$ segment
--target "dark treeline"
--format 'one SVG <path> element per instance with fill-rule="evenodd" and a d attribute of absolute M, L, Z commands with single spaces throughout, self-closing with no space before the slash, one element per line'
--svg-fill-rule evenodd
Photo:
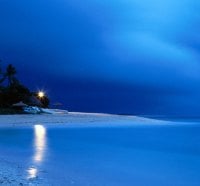
<path fill-rule="evenodd" d="M 22 102 L 30 106 L 34 106 L 47 107 L 49 106 L 49 100 L 47 96 L 45 96 L 41 98 L 38 96 L 36 92 L 32 92 L 17 79 L 17 71 L 15 67 L 11 64 L 7 65 L 6 69 L 2 68 L 1 60 L 0 62 L 0 108 L 11 108 L 13 104 L 20 102 Z"/>

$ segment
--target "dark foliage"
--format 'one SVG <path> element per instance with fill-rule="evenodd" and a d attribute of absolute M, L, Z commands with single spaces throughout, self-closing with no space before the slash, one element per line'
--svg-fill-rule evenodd
<path fill-rule="evenodd" d="M 31 93 L 29 89 L 20 83 L 18 79 L 16 77 L 17 72 L 15 68 L 12 64 L 9 64 L 7 67 L 5 73 L 0 66 L 0 108 L 11 108 L 13 104 L 21 101 L 29 105 L 40 106 L 44 107 L 48 107 L 49 105 L 49 101 L 48 97 L 44 96 L 41 100 L 36 94 L 34 97 L 33 93 Z"/>
<path fill-rule="evenodd" d="M 37 97 L 40 101 L 41 102 L 43 107 L 46 108 L 48 108 L 49 104 L 49 102 L 50 102 L 48 97 L 46 96 L 45 96 L 42 98 Z"/>

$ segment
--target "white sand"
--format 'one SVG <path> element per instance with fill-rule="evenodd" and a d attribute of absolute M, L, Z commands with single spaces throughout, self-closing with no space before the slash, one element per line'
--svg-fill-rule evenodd
<path fill-rule="evenodd" d="M 35 179 L 36 180 L 27 179 L 24 177 L 23 172 L 25 168 L 22 164 L 20 164 L 17 162 L 8 160 L 5 156 L 4 158 L 0 158 L 0 185 L 3 186 L 20 186 L 37 185 L 41 183 L 39 181 Z"/>
<path fill-rule="evenodd" d="M 121 126 L 144 125 L 149 125 L 172 124 L 172 122 L 160 121 L 160 120 L 144 118 L 135 116 L 130 116 L 112 115 L 108 114 L 86 113 L 82 113 L 70 112 L 67 114 L 53 114 L 25 115 L 0 115 L 0 126 L 31 126 L 37 124 L 47 124 L 51 126 L 55 126 L 57 127 L 62 126 L 67 127 L 65 126 L 74 127 L 98 127 Z"/>

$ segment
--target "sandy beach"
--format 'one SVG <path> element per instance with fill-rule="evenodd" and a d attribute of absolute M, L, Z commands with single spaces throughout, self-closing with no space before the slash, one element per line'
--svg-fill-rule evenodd
<path fill-rule="evenodd" d="M 94 127 L 98 126 L 102 127 L 103 126 L 109 127 L 110 126 L 124 126 L 128 125 L 129 126 L 134 125 L 149 124 L 149 122 L 152 124 L 169 124 L 169 122 L 161 121 L 162 120 L 150 119 L 141 117 L 133 116 L 111 115 L 111 114 L 89 113 L 68 112 L 70 113 L 66 114 L 39 114 L 33 115 L 29 114 L 21 115 L 0 115 L 0 127 L 5 126 L 30 126 L 34 124 L 47 124 L 51 126 L 55 126 L 60 127 L 58 126 L 79 127 L 85 127 L 90 126 L 90 127 L 94 126 Z M 106 124 L 102 124 L 105 123 L 106 121 Z"/>

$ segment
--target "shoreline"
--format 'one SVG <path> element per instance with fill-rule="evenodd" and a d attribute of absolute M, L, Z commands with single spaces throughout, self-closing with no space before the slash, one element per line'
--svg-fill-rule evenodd
<path fill-rule="evenodd" d="M 100 113 L 89 113 L 73 112 L 69 112 L 66 114 L 59 113 L 53 114 L 36 114 L 34 115 L 30 114 L 10 115 L 0 115 L 0 127 L 11 126 L 32 126 L 36 124 L 43 124 L 51 126 L 80 127 L 92 127 L 100 126 L 104 127 L 115 126 L 126 126 L 147 125 L 168 125 L 173 123 L 174 122 L 165 121 L 154 119 L 147 118 L 136 116 L 130 116 L 116 115 Z"/>

